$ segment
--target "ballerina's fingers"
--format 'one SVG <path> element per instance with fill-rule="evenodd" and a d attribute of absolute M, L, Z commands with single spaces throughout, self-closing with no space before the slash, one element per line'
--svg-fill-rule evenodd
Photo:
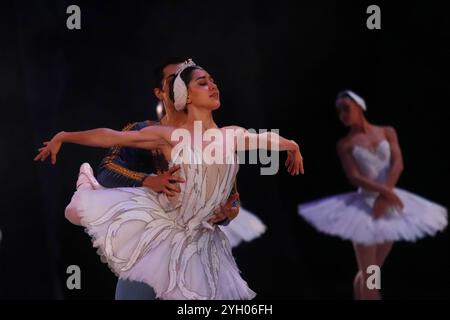
<path fill-rule="evenodd" d="M 296 175 L 298 175 L 300 166 L 300 160 L 295 162 L 294 173 Z"/>
<path fill-rule="evenodd" d="M 298 175 L 300 171 L 301 174 L 304 174 L 304 168 L 303 159 L 301 155 L 300 156 L 299 167 L 299 171 L 297 171 L 297 173 Z"/>
<path fill-rule="evenodd" d="M 288 152 L 287 154 L 287 158 L 285 164 L 286 167 L 288 167 L 291 162 L 292 160 L 293 162 L 293 158 L 291 152 Z"/>
<path fill-rule="evenodd" d="M 298 175 L 299 173 L 300 168 L 300 164 L 301 160 L 300 159 L 295 162 L 294 171 L 294 175 Z"/>
<path fill-rule="evenodd" d="M 288 166 L 288 171 L 292 176 L 293 174 L 293 172 L 295 164 L 295 156 L 292 156 L 292 158 Z"/>
<path fill-rule="evenodd" d="M 51 152 L 51 162 L 53 165 L 56 164 L 56 154 L 55 152 Z"/>
<path fill-rule="evenodd" d="M 287 170 L 289 174 L 293 175 L 292 174 L 292 168 L 293 164 L 291 163 L 290 163 Z"/>
<path fill-rule="evenodd" d="M 48 156 L 50 153 L 46 147 L 43 148 L 45 149 L 40 150 L 39 154 L 34 158 L 34 161 L 45 161 L 45 160 Z"/>

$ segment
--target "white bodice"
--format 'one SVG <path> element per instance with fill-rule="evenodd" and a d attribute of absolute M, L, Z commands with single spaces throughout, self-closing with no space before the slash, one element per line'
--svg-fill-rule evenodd
<path fill-rule="evenodd" d="M 390 168 L 391 153 L 390 146 L 388 140 L 384 139 L 376 146 L 375 150 L 370 150 L 367 148 L 355 145 L 352 152 L 353 156 L 357 163 L 361 174 L 370 179 L 379 182 L 385 182 Z"/>

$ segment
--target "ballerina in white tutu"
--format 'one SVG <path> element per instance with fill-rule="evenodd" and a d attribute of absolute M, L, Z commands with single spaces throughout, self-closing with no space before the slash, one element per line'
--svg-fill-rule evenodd
<path fill-rule="evenodd" d="M 210 216 L 229 196 L 238 167 L 235 151 L 255 149 L 264 146 L 271 150 L 288 150 L 287 170 L 293 175 L 303 172 L 302 158 L 297 144 L 271 132 L 254 134 L 236 126 L 217 128 L 212 118 L 212 111 L 220 106 L 219 91 L 211 77 L 206 71 L 190 62 L 181 68 L 174 79 L 170 89 L 176 110 L 187 109 L 188 119 L 182 127 L 185 131 L 167 126 L 150 126 L 139 131 L 127 132 L 104 129 L 97 129 L 80 132 L 61 132 L 43 147 L 35 160 L 44 160 L 50 155 L 53 164 L 63 142 L 107 148 L 117 145 L 149 149 L 160 149 L 167 160 L 181 166 L 179 174 L 185 182 L 180 185 L 181 192 L 173 197 L 144 188 L 80 189 L 74 195 L 83 206 L 71 220 L 84 226 L 92 237 L 94 245 L 112 270 L 121 278 L 145 282 L 154 289 L 158 298 L 165 299 L 251 299 L 256 295 L 242 278 L 232 255 L 229 242 L 220 228 L 208 223 Z M 200 120 L 203 128 L 198 146 L 195 129 Z M 191 139 L 171 140 L 176 134 L 194 136 L 194 146 Z M 214 151 L 213 162 L 205 154 L 205 150 Z M 205 145 L 206 136 L 218 138 Z"/>
<path fill-rule="evenodd" d="M 238 215 L 234 218 L 226 225 L 218 225 L 227 237 L 233 249 L 243 242 L 249 242 L 259 237 L 264 234 L 267 228 L 265 224 L 253 213 L 240 206 Z M 89 163 L 84 163 L 80 168 L 79 177 L 77 183 L 77 190 L 87 189 L 94 190 L 106 189 L 97 180 Z M 70 216 L 76 214 L 72 211 L 78 211 L 78 204 L 73 202 L 78 198 L 76 196 L 71 203 L 66 209 L 66 215 Z M 240 196 L 237 194 L 233 194 L 221 208 L 228 208 L 234 200 Z M 215 213 L 216 215 L 209 220 L 208 223 L 212 224 L 219 219 L 215 217 L 219 214 Z M 0 231 L 0 241 L 1 239 L 1 229 Z M 223 213 L 221 216 L 225 216 Z"/>
<path fill-rule="evenodd" d="M 357 191 L 330 197 L 299 205 L 299 214 L 320 231 L 353 242 L 359 270 L 354 281 L 354 291 L 355 299 L 381 299 L 380 292 L 376 289 L 369 289 L 366 284 L 368 266 L 375 265 L 381 268 L 395 241 L 413 241 L 443 230 L 447 225 L 447 209 L 419 196 L 395 187 L 403 169 L 402 154 L 394 128 L 377 126 L 368 122 L 364 114 L 366 107 L 365 101 L 352 91 L 345 91 L 338 94 L 336 105 L 340 120 L 345 126 L 350 128 L 349 134 L 338 142 L 337 149 L 345 172 L 350 182 L 357 187 Z"/>

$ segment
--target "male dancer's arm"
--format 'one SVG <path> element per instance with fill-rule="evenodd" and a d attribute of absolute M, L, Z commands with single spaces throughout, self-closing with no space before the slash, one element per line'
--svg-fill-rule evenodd
<path fill-rule="evenodd" d="M 126 147 L 115 146 L 109 150 L 108 154 L 102 161 L 98 171 L 97 178 L 100 184 L 106 187 L 112 188 L 115 187 L 142 187 L 146 178 L 150 175 L 143 172 L 139 172 L 129 169 L 131 163 L 136 161 L 139 154 L 140 150 Z M 121 131 L 139 130 L 148 125 L 152 125 L 156 123 L 137 122 L 127 125 Z"/>

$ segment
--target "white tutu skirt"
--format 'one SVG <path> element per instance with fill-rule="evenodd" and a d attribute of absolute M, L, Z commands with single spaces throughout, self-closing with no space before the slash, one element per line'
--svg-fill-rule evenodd
<path fill-rule="evenodd" d="M 71 201 L 75 204 L 83 226 L 92 238 L 93 243 L 102 259 L 119 278 L 145 282 L 154 289 L 158 298 L 174 300 L 185 299 L 213 299 L 228 300 L 251 299 L 256 295 L 242 278 L 232 255 L 229 242 L 220 228 L 209 226 L 192 229 L 177 224 L 175 219 L 165 210 L 161 210 L 156 194 L 145 188 L 116 188 L 112 189 L 78 190 Z"/>
<path fill-rule="evenodd" d="M 337 195 L 298 205 L 298 213 L 318 230 L 326 234 L 335 236 L 361 244 L 369 245 L 392 241 L 415 241 L 428 235 L 435 235 L 438 231 L 442 231 L 447 225 L 447 209 L 422 197 L 396 187 L 395 192 L 400 198 L 404 206 L 402 210 L 391 208 L 380 218 L 374 219 L 372 215 L 372 208 L 376 198 L 374 194 L 371 195 L 360 191 Z"/>
<path fill-rule="evenodd" d="M 261 236 L 265 231 L 266 227 L 260 219 L 255 215 L 242 207 L 240 207 L 239 214 L 226 226 L 219 226 L 225 234 L 229 240 L 232 247 L 238 246 L 242 241 L 249 242 Z"/>

